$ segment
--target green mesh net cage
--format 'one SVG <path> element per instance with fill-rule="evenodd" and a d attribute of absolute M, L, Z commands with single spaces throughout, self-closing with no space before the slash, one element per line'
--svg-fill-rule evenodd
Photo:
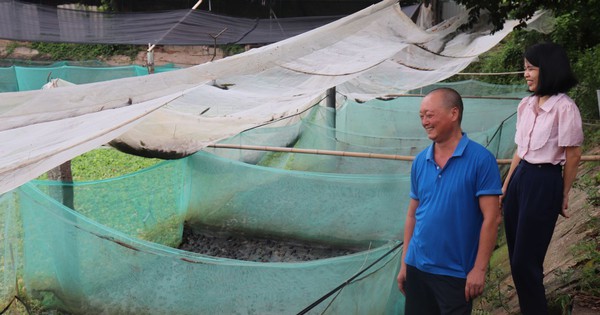
<path fill-rule="evenodd" d="M 20 66 L 0 67 L 0 92 L 10 92 L 34 90 L 41 89 L 44 84 L 48 83 L 50 79 L 61 79 L 76 84 L 81 84 L 112 80 L 129 77 L 147 75 L 149 70 L 145 67 L 137 65 L 119 66 L 84 66 L 72 65 L 66 62 L 59 62 L 45 66 Z M 171 64 L 156 67 L 154 71 L 157 73 L 179 69 Z"/>
<path fill-rule="evenodd" d="M 371 268 L 310 310 L 308 314 L 400 314 L 404 304 L 395 281 L 400 262 L 401 249 L 392 250 L 402 241 L 405 211 L 408 203 L 410 161 L 236 149 L 207 148 L 187 158 L 163 162 L 141 171 L 112 179 L 68 184 L 36 180 L 0 196 L 0 266 L 2 270 L 2 307 L 10 306 L 14 296 L 25 297 L 43 309 L 58 310 L 73 314 L 296 314 L 373 263 Z M 299 122 L 282 127 L 266 126 L 245 131 L 221 143 L 272 146 L 407 155 L 414 155 L 430 144 L 420 124 L 418 113 L 421 96 L 412 95 L 363 103 L 347 101 L 335 111 L 316 104 Z M 227 234 L 299 241 L 357 248 L 352 254 L 309 261 L 285 262 L 256 262 L 204 255 L 178 249 L 185 227 L 197 230 L 209 230 Z M 452 87 L 485 94 L 466 97 L 462 128 L 472 139 L 483 144 L 499 158 L 510 158 L 514 149 L 515 111 L 522 86 L 508 87 L 490 86 L 484 92 L 478 82 L 469 81 Z M 72 206 L 68 207 L 60 201 L 65 194 L 73 195 Z"/>

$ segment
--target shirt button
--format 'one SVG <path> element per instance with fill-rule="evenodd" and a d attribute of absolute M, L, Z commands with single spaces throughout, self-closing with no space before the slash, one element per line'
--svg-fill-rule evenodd
<path fill-rule="evenodd" d="M 439 176 L 438 174 L 438 178 L 441 178 L 442 177 L 441 173 Z"/>

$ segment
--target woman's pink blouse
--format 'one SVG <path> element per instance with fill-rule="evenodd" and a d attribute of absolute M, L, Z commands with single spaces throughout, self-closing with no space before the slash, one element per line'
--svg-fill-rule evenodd
<path fill-rule="evenodd" d="M 530 96 L 523 99 L 518 106 L 517 115 L 517 124 L 515 142 L 518 146 L 517 151 L 519 157 L 533 164 L 545 163 L 564 164 L 565 160 L 565 148 L 581 146 L 583 141 L 582 119 L 578 108 L 572 99 L 561 93 L 550 97 L 541 107 L 537 107 L 539 96 Z"/>

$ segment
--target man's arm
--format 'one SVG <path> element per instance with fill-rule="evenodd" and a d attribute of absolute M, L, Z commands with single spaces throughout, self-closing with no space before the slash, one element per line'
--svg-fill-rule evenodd
<path fill-rule="evenodd" d="M 416 210 L 419 204 L 419 201 L 411 198 L 409 204 L 406 217 L 404 229 L 404 241 L 401 262 L 401 266 L 400 271 L 397 277 L 398 286 L 403 295 L 405 294 L 404 287 L 404 283 L 406 279 L 406 266 L 405 261 L 406 251 L 408 247 L 413 234 L 414 228 L 416 223 L 416 219 L 415 214 L 416 214 Z"/>
<path fill-rule="evenodd" d="M 482 294 L 485 282 L 485 277 L 491 255 L 495 247 L 498 229 L 501 219 L 499 208 L 499 198 L 495 195 L 485 195 L 479 197 L 479 203 L 483 216 L 483 222 L 480 233 L 479 244 L 477 255 L 473 269 L 468 274 L 465 289 L 465 297 L 467 301 L 471 300 Z"/>

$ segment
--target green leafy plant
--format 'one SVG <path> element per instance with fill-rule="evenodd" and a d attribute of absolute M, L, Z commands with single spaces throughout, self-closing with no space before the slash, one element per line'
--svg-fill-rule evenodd
<path fill-rule="evenodd" d="M 243 45 L 235 44 L 227 44 L 225 45 L 220 45 L 219 48 L 224 52 L 222 53 L 226 56 L 229 56 L 245 52 L 245 48 Z"/>
<path fill-rule="evenodd" d="M 487 287 L 485 292 L 481 299 L 494 308 L 501 308 L 508 312 L 508 308 L 507 303 L 508 299 L 505 294 L 501 288 L 502 281 L 505 279 L 506 275 L 501 269 L 497 268 L 490 268 L 487 274 L 486 278 L 486 285 Z"/>
<path fill-rule="evenodd" d="M 576 245 L 573 249 L 580 262 L 581 278 L 578 284 L 579 291 L 585 294 L 600 297 L 600 237 L 597 230 L 595 236 L 590 237 Z M 598 229 L 597 225 L 599 220 L 597 217 L 589 221 L 596 224 L 596 229 Z"/>
<path fill-rule="evenodd" d="M 138 46 L 132 45 L 115 45 L 93 44 L 52 43 L 35 42 L 31 44 L 31 48 L 35 49 L 42 54 L 46 55 L 53 60 L 90 60 L 105 59 L 111 56 L 118 55 L 122 55 L 129 56 L 131 60 L 135 59 L 138 52 L 142 50 Z"/>
<path fill-rule="evenodd" d="M 74 180 L 83 181 L 111 178 L 131 173 L 149 167 L 158 163 L 163 160 L 145 158 L 126 154 L 114 149 L 96 149 L 83 154 L 73 159 L 72 164 Z"/>
<path fill-rule="evenodd" d="M 548 306 L 550 313 L 553 314 L 570 315 L 570 309 L 573 304 L 573 298 L 570 294 L 563 293 L 556 296 L 549 301 Z"/>
<path fill-rule="evenodd" d="M 573 98 L 577 103 L 581 111 L 582 117 L 589 119 L 598 119 L 600 115 L 598 107 L 598 101 L 597 90 L 600 90 L 600 43 L 599 45 L 585 50 L 579 54 L 577 61 L 574 65 L 574 70 L 579 81 L 578 87 L 577 85 L 572 94 Z"/>
<path fill-rule="evenodd" d="M 14 53 L 15 49 L 19 46 L 17 42 L 10 42 L 6 47 L 6 56 L 9 56 Z"/>
<path fill-rule="evenodd" d="M 132 173 L 154 165 L 162 161 L 161 159 L 150 159 L 126 154 L 114 149 L 104 148 L 100 148 L 83 154 L 75 158 L 71 162 L 72 172 L 74 181 L 88 181 L 112 178 Z M 45 174 L 38 179 L 48 179 L 47 175 Z"/>
<path fill-rule="evenodd" d="M 600 207 L 600 172 L 598 172 L 600 161 L 589 161 L 584 164 L 578 174 L 578 179 L 574 184 L 577 188 L 586 192 L 588 205 L 592 207 Z M 584 143 L 582 147 L 584 152 L 596 146 L 600 143 L 600 124 L 591 123 L 584 125 Z M 595 229 L 600 233 L 600 228 Z"/>
<path fill-rule="evenodd" d="M 100 2 L 101 4 L 99 8 L 100 11 L 109 12 L 114 11 L 113 6 L 113 1 L 111 0 L 101 0 Z"/>
<path fill-rule="evenodd" d="M 468 73 L 477 73 L 488 74 L 510 72 L 519 72 L 523 70 L 523 54 L 526 48 L 532 44 L 548 40 L 548 35 L 530 31 L 516 30 L 507 36 L 499 45 L 487 52 L 479 56 L 479 60 L 468 66 L 463 72 Z M 524 84 L 524 79 L 521 73 L 506 75 L 495 75 L 469 76 L 461 75 L 455 76 L 448 81 L 455 81 L 469 79 L 473 79 L 494 84 Z"/>
<path fill-rule="evenodd" d="M 580 51 L 569 48 L 568 53 L 572 61 L 572 66 L 579 83 L 569 94 L 577 104 L 584 119 L 598 119 L 600 115 L 598 107 L 598 101 L 597 90 L 600 90 L 600 44 L 593 47 Z M 551 36 L 529 31 L 515 31 L 504 40 L 500 45 L 486 53 L 481 55 L 478 61 L 472 64 L 462 72 L 466 73 L 494 73 L 523 71 L 523 53 L 531 44 L 552 40 Z M 512 75 L 493 75 L 475 76 L 457 75 L 446 81 L 455 81 L 469 79 L 474 79 L 494 84 L 523 84 L 523 78 L 522 73 Z M 564 43 L 556 42 L 568 48 Z"/>

